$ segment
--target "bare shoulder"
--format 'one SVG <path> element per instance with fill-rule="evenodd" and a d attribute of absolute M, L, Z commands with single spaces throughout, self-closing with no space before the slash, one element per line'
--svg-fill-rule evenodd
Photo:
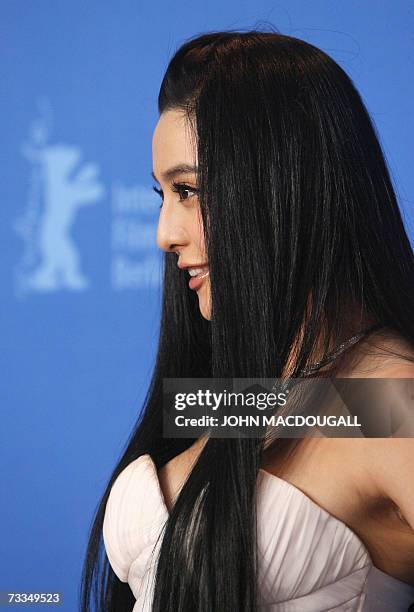
<path fill-rule="evenodd" d="M 414 531 L 414 438 L 373 438 L 364 440 L 360 449 L 365 468 L 367 478 L 366 485 L 371 492 L 371 497 L 380 500 L 388 500 L 397 506 L 410 526 Z"/>
<path fill-rule="evenodd" d="M 361 506 L 366 508 L 383 507 L 385 503 L 397 507 L 403 518 L 414 531 L 414 433 L 409 437 L 339 439 L 332 442 L 343 461 L 345 457 L 347 467 L 358 494 Z M 350 367 L 339 373 L 339 377 L 354 377 L 394 379 L 413 379 L 412 386 L 414 392 L 414 347 L 407 339 L 389 328 L 384 328 L 361 342 Z M 411 430 L 414 432 L 414 422 L 413 403 L 407 399 L 402 409 L 410 411 Z"/>
<path fill-rule="evenodd" d="M 366 438 L 357 440 L 355 445 L 359 448 L 356 455 L 361 463 L 363 477 L 360 482 L 362 489 L 366 491 L 371 499 L 388 501 L 398 507 L 404 518 L 414 532 L 414 434 L 410 437 Z M 413 389 L 414 387 L 414 363 L 408 363 L 404 360 L 397 363 L 380 369 L 372 376 L 393 379 L 413 379 Z M 412 425 L 411 429 L 414 433 L 414 404 L 411 393 L 411 402 L 408 398 L 406 408 L 409 412 L 409 416 Z"/>

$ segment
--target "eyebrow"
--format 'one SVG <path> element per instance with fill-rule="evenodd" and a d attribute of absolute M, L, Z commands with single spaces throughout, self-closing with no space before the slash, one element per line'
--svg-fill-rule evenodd
<path fill-rule="evenodd" d="M 174 166 L 170 168 L 162 173 L 162 178 L 166 181 L 173 179 L 176 175 L 183 174 L 198 173 L 198 166 L 182 163 Z M 151 175 L 155 181 L 159 182 L 159 181 L 152 170 Z"/>

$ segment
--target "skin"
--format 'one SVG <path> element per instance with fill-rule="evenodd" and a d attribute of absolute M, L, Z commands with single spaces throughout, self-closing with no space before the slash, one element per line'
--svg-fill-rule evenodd
<path fill-rule="evenodd" d="M 167 252 L 174 252 L 178 255 L 177 263 L 182 263 L 194 265 L 207 262 L 202 220 L 198 204 L 197 193 L 189 189 L 197 189 L 197 175 L 193 172 L 188 173 L 180 172 L 167 180 L 164 177 L 166 171 L 177 165 L 187 164 L 192 166 L 197 165 L 196 147 L 190 137 L 184 114 L 180 111 L 172 110 L 162 114 L 154 130 L 152 146 L 153 162 L 153 172 L 163 192 L 163 201 L 157 231 L 157 243 L 159 248 Z M 196 291 L 198 297 L 200 312 L 204 318 L 211 321 L 211 300 L 210 279 L 208 274 L 202 284 Z M 174 192 L 173 181 L 191 188 L 182 190 L 181 194 Z"/>
<path fill-rule="evenodd" d="M 272 474 L 289 482 L 332 515 L 350 527 L 367 548 L 377 568 L 414 586 L 414 438 L 340 438 L 312 437 L 303 439 L 291 457 L 278 457 L 263 455 L 262 468 Z M 202 223 L 197 196 L 197 175 L 193 172 L 176 174 L 173 178 L 175 182 L 188 186 L 180 194 L 175 192 L 171 179 L 165 176 L 166 171 L 177 165 L 187 164 L 192 166 L 197 164 L 196 152 L 183 112 L 171 109 L 161 115 L 154 131 L 152 146 L 153 160 L 153 172 L 163 193 L 163 200 L 157 231 L 157 243 L 160 249 L 178 254 L 177 263 L 198 264 L 207 262 Z M 414 350 L 404 339 L 392 333 L 376 334 L 358 343 L 355 358 L 349 368 L 338 373 L 338 377 L 414 378 L 414 365 L 397 357 L 375 356 L 364 350 L 373 344 L 414 357 Z M 169 461 L 157 472 L 167 508 L 171 508 L 206 441 L 202 436 L 192 446 Z M 210 279 L 208 274 L 197 292 L 201 316 L 211 321 L 211 298 Z"/>

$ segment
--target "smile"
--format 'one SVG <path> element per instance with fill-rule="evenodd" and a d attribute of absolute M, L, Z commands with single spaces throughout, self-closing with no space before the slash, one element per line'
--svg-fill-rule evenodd
<path fill-rule="evenodd" d="M 197 290 L 202 284 L 204 280 L 209 274 L 209 267 L 203 267 L 201 268 L 193 268 L 188 270 L 191 277 L 188 285 L 190 289 Z"/>

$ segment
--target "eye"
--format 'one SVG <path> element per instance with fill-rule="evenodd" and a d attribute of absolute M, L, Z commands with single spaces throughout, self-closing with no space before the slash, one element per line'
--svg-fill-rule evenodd
<path fill-rule="evenodd" d="M 180 198 L 179 202 L 184 202 L 198 193 L 198 189 L 197 189 L 186 184 L 172 182 L 172 191 L 179 194 Z M 153 190 L 163 199 L 164 195 L 163 191 L 155 186 L 152 186 Z M 159 207 L 162 208 L 163 205 L 163 201 Z"/>
<path fill-rule="evenodd" d="M 198 193 L 198 189 L 197 189 L 186 184 L 173 182 L 172 184 L 173 188 L 172 191 L 180 194 L 180 201 L 184 201 L 190 199 L 188 198 L 192 197 Z M 192 194 L 185 197 L 183 196 L 187 193 L 188 193 Z"/>

